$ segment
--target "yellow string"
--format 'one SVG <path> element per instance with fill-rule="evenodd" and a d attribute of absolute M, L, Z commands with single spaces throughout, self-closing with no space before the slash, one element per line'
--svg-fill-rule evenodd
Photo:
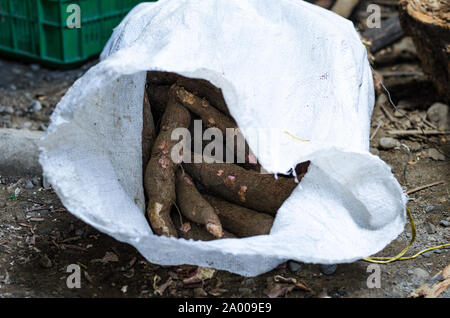
<path fill-rule="evenodd" d="M 284 131 L 284 133 L 297 140 L 299 140 L 304 142 L 308 142 L 311 140 L 302 139 L 294 135 L 287 131 Z"/>
<path fill-rule="evenodd" d="M 400 253 L 393 257 L 369 257 L 363 258 L 363 260 L 369 262 L 373 263 L 386 264 L 399 260 L 408 260 L 413 259 L 426 252 L 437 249 L 446 247 L 450 247 L 450 243 L 440 245 L 425 249 L 417 253 L 412 256 L 405 257 L 403 256 L 413 244 L 415 240 L 416 236 L 416 228 L 412 216 L 410 209 L 406 207 L 407 216 L 408 216 L 411 226 L 412 237 L 409 243 Z M 307 142 L 311 140 L 302 139 L 286 131 L 283 132 L 288 135 L 297 140 L 304 141 L 302 142 Z"/>
<path fill-rule="evenodd" d="M 411 246 L 415 240 L 416 234 L 416 229 L 411 213 L 410 209 L 406 206 L 406 210 L 411 226 L 411 231 L 412 235 L 411 239 L 409 243 L 400 253 L 393 257 L 369 257 L 363 258 L 363 260 L 369 262 L 373 263 L 386 264 L 399 260 L 408 260 L 413 259 L 426 252 L 440 248 L 449 247 L 450 243 L 440 245 L 425 249 L 419 252 L 412 256 L 404 257 L 403 256 L 408 250 Z"/>

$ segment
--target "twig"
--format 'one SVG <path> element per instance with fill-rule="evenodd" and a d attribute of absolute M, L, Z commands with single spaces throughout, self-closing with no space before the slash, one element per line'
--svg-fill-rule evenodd
<path fill-rule="evenodd" d="M 437 130 L 438 127 L 433 124 L 427 120 L 427 119 L 422 116 L 423 115 L 418 114 L 419 118 L 421 118 L 422 121 L 431 128 L 432 128 L 436 130 Z"/>
<path fill-rule="evenodd" d="M 398 121 L 386 108 L 383 104 L 379 104 L 380 107 L 386 116 L 393 125 L 398 129 L 400 129 L 401 128 Z"/>
<path fill-rule="evenodd" d="M 382 122 L 379 122 L 371 137 L 370 138 L 371 141 L 376 135 L 379 130 L 384 124 L 384 122 L 380 121 Z"/>
<path fill-rule="evenodd" d="M 43 210 L 47 207 L 43 205 L 44 206 L 39 206 L 28 210 L 25 212 L 29 212 Z"/>
<path fill-rule="evenodd" d="M 407 145 L 403 144 L 402 145 L 408 152 L 408 158 L 405 164 L 403 171 L 403 177 L 405 185 L 406 186 L 408 186 L 408 183 L 406 175 L 407 169 L 411 160 L 411 151 L 409 147 Z"/>
<path fill-rule="evenodd" d="M 427 130 L 391 130 L 387 132 L 392 135 L 407 135 L 405 136 L 414 135 L 445 135 L 450 134 L 450 131 Z"/>
<path fill-rule="evenodd" d="M 396 118 L 388 111 L 384 105 L 380 103 L 379 105 L 380 107 L 383 111 L 387 118 L 393 123 L 397 122 Z"/>
<path fill-rule="evenodd" d="M 436 182 L 435 182 L 418 187 L 411 190 L 407 191 L 408 196 L 409 195 L 416 192 L 420 191 L 424 189 L 438 185 L 445 183 L 444 181 L 438 181 Z"/>
<path fill-rule="evenodd" d="M 399 1 L 397 0 L 372 0 L 373 3 L 386 6 L 397 6 L 399 5 Z"/>
<path fill-rule="evenodd" d="M 74 249 L 83 251 L 87 251 L 87 249 L 83 247 L 77 245 L 69 244 L 61 244 L 60 246 L 63 248 Z"/>
<path fill-rule="evenodd" d="M 381 70 L 380 74 L 384 77 L 399 77 L 418 76 L 423 76 L 426 75 L 422 72 L 401 71 L 390 71 L 382 72 Z"/>

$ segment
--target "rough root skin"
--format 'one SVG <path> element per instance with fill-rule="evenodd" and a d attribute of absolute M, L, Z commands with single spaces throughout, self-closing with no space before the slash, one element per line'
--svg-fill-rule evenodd
<path fill-rule="evenodd" d="M 182 214 L 190 220 L 197 223 L 205 225 L 207 230 L 217 238 L 221 238 L 223 234 L 222 231 L 222 225 L 212 206 L 201 196 L 190 177 L 180 169 L 177 171 L 176 182 L 176 194 L 178 206 Z"/>
<path fill-rule="evenodd" d="M 297 185 L 294 179 L 281 177 L 275 179 L 273 175 L 267 174 L 261 174 L 252 170 L 247 170 L 239 166 L 233 164 L 219 163 L 214 163 L 208 164 L 204 163 L 183 163 L 183 167 L 187 173 L 203 185 L 209 191 L 223 198 L 228 201 L 256 211 L 268 213 L 274 215 L 284 202 L 290 195 Z M 301 181 L 302 175 L 299 175 L 297 180 Z"/>
<path fill-rule="evenodd" d="M 190 116 L 189 111 L 179 104 L 171 93 L 165 112 L 161 120 L 161 128 L 158 136 L 152 148 L 152 155 L 146 169 L 144 185 L 149 202 L 148 203 L 147 213 L 151 226 L 156 234 L 177 237 L 177 232 L 171 220 L 170 215 L 172 206 L 176 199 L 175 180 L 175 174 L 178 164 L 174 163 L 171 157 L 171 149 L 178 141 L 171 141 L 171 135 L 173 130 L 180 127 L 188 128 L 190 121 Z"/>
<path fill-rule="evenodd" d="M 204 195 L 204 198 L 213 206 L 223 225 L 227 230 L 239 237 L 246 237 L 269 234 L 274 220 L 274 218 L 267 214 L 254 211 L 228 202 L 216 197 L 208 195 Z"/>

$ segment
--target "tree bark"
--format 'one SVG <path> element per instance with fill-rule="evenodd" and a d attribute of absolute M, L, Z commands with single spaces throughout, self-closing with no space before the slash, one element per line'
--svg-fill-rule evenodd
<path fill-rule="evenodd" d="M 430 76 L 440 96 L 446 101 L 450 101 L 450 24 L 448 19 L 450 8 L 450 2 L 443 0 L 437 0 L 433 2 L 422 0 L 401 0 L 399 8 L 400 20 L 402 26 L 406 33 L 412 37 L 425 72 Z"/>

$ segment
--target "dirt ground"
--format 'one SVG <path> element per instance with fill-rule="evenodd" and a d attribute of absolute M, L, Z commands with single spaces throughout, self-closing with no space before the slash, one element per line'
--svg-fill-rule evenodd
<path fill-rule="evenodd" d="M 279 297 L 339 297 L 405 297 L 450 263 L 449 249 L 443 248 L 425 253 L 414 259 L 380 266 L 381 274 L 381 288 L 368 288 L 367 281 L 372 271 L 368 272 L 369 263 L 364 261 L 338 265 L 335 274 L 325 275 L 318 264 L 300 264 L 300 269 L 294 272 L 285 264 L 274 270 L 258 277 L 248 278 L 222 271 L 215 271 L 211 279 L 192 284 L 183 283 L 184 278 L 192 276 L 196 270 L 194 266 L 166 267 L 149 263 L 131 246 L 119 242 L 78 220 L 67 211 L 52 190 L 43 188 L 40 176 L 26 176 L 10 177 L 0 176 L 0 297 L 223 297 L 264 297 L 281 289 Z M 417 238 L 406 255 L 411 255 L 424 249 L 450 241 L 450 232 L 446 222 L 450 221 L 449 183 L 450 171 L 448 135 L 396 137 L 401 146 L 386 150 L 379 149 L 379 138 L 389 137 L 389 130 L 414 126 L 429 128 L 424 120 L 428 107 L 438 100 L 433 93 L 427 94 L 417 91 L 417 79 L 413 84 L 385 78 L 386 84 L 391 91 L 395 102 L 400 105 L 413 122 L 396 112 L 386 102 L 382 105 L 391 112 L 390 117 L 377 105 L 373 113 L 371 151 L 389 164 L 401 185 L 408 190 L 439 181 L 445 182 L 410 194 L 409 204 L 417 229 Z M 72 83 L 97 61 L 90 62 L 78 69 L 69 71 L 57 71 L 1 59 L 0 64 L 0 128 L 45 130 L 49 122 L 49 117 L 58 101 Z M 394 256 L 406 246 L 411 237 L 411 226 L 407 224 L 403 233 L 378 255 Z M 405 66 L 420 70 L 420 63 L 413 58 L 375 66 L 378 72 L 389 74 Z M 66 282 L 69 275 L 66 268 L 71 264 L 78 264 L 82 270 L 81 288 L 68 288 Z M 277 275 L 295 279 L 310 288 L 294 288 L 293 282 L 276 285 Z M 425 77 L 419 84 L 426 90 L 430 89 L 430 81 Z M 30 106 L 35 100 L 40 101 L 42 108 Z M 448 290 L 439 297 L 450 297 Z"/>

